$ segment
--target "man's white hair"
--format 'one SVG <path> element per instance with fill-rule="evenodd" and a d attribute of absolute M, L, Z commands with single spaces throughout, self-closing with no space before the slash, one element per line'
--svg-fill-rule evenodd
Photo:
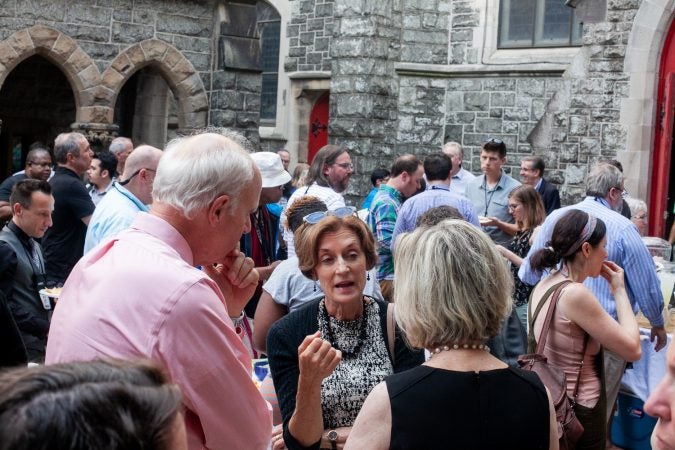
<path fill-rule="evenodd" d="M 228 195 L 231 200 L 229 211 L 235 209 L 243 192 L 252 180 L 255 168 L 253 161 L 242 142 L 244 138 L 232 131 L 221 133 L 205 133 L 175 139 L 169 142 L 159 163 L 153 186 L 153 201 L 170 205 L 182 212 L 186 218 L 192 219 L 196 212 L 206 207 L 219 196 Z"/>

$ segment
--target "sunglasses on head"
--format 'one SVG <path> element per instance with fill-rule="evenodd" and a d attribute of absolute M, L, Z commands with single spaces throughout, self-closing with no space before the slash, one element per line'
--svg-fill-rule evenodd
<path fill-rule="evenodd" d="M 303 222 L 310 224 L 315 224 L 319 222 L 328 216 L 334 216 L 339 218 L 343 218 L 356 215 L 356 208 L 352 206 L 346 206 L 344 207 L 340 207 L 336 209 L 328 211 L 317 211 L 313 213 L 308 214 L 303 218 Z"/>
<path fill-rule="evenodd" d="M 485 142 L 485 144 L 489 144 L 492 143 L 500 145 L 503 144 L 503 141 L 499 139 L 490 137 Z"/>

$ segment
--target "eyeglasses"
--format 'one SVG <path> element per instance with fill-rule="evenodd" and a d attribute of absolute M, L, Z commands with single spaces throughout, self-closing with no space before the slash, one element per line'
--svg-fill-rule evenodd
<path fill-rule="evenodd" d="M 334 163 L 334 165 L 336 165 L 346 170 L 353 170 L 354 167 L 352 163 Z"/>
<path fill-rule="evenodd" d="M 647 214 L 645 213 L 646 214 L 637 215 L 632 217 L 633 219 L 642 220 L 647 220 Z"/>
<path fill-rule="evenodd" d="M 328 211 L 318 211 L 309 214 L 303 217 L 303 222 L 310 224 L 316 224 L 328 216 L 334 216 L 338 218 L 345 218 L 351 216 L 356 216 L 356 208 L 352 206 L 347 206 L 343 207 L 340 207 L 334 210 Z"/>
<path fill-rule="evenodd" d="M 520 206 L 522 205 L 519 204 L 509 204 L 508 207 L 509 210 L 515 210 Z"/>
<path fill-rule="evenodd" d="M 38 163 L 31 161 L 28 162 L 29 165 L 33 165 L 39 167 L 51 167 L 52 163 L 50 162 L 42 163 Z"/>
<path fill-rule="evenodd" d="M 136 176 L 143 170 L 149 171 L 152 172 L 156 172 L 156 170 L 147 168 L 142 168 L 137 170 L 127 179 L 119 182 L 119 184 L 123 186 L 127 184 Z"/>

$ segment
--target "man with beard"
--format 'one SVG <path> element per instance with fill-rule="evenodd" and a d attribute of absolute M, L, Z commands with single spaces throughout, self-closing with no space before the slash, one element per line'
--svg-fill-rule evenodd
<path fill-rule="evenodd" d="M 620 214 L 623 203 L 622 193 L 624 189 L 624 181 L 621 172 L 611 164 L 600 163 L 591 168 L 586 181 L 586 198 L 577 204 L 555 210 L 546 218 L 519 271 L 519 276 L 523 282 L 534 285 L 539 281 L 543 274 L 532 269 L 530 265 L 530 257 L 540 249 L 549 245 L 553 229 L 558 219 L 571 209 L 578 209 L 593 215 L 604 222 L 606 226 L 606 249 L 608 253 L 608 260 L 614 262 L 625 270 L 626 289 L 635 313 L 639 308 L 652 325 L 651 340 L 656 340 L 655 348 L 657 352 L 667 344 L 663 315 L 663 298 L 652 258 L 641 239 L 636 227 L 631 221 Z M 604 355 L 605 384 L 607 405 L 607 418 L 609 419 L 615 402 L 626 362 L 606 349 Z M 592 278 L 588 277 L 584 283 L 596 296 L 605 310 L 616 319 L 616 305 L 607 282 L 603 277 Z"/>
<path fill-rule="evenodd" d="M 289 199 L 286 208 L 290 207 L 295 200 L 308 195 L 316 197 L 325 203 L 330 211 L 346 205 L 342 193 L 347 189 L 350 177 L 353 173 L 353 165 L 347 148 L 340 145 L 326 145 L 320 149 L 315 156 L 309 170 L 307 186 L 297 189 Z M 283 236 L 288 248 L 288 257 L 295 256 L 293 234 L 285 228 Z M 281 223 L 285 223 L 286 219 L 284 213 L 281 218 Z"/>

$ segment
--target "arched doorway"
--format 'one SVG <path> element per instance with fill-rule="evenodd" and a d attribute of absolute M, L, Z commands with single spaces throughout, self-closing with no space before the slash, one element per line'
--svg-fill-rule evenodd
<path fill-rule="evenodd" d="M 120 128 L 119 135 L 131 138 L 135 145 L 146 144 L 159 148 L 163 148 L 167 141 L 175 137 L 178 128 L 177 105 L 176 99 L 168 84 L 160 72 L 150 65 L 140 70 L 130 77 L 122 88 L 116 102 L 114 121 Z"/>
<path fill-rule="evenodd" d="M 327 91 L 317 99 L 310 114 L 308 142 L 308 163 L 311 163 L 319 149 L 328 143 L 328 131 L 329 109 L 329 94 Z"/>
<path fill-rule="evenodd" d="M 4 178 L 18 170 L 23 169 L 27 152 L 32 143 L 39 141 L 51 147 L 55 137 L 60 133 L 68 131 L 76 116 L 76 106 L 72 88 L 63 72 L 56 66 L 41 56 L 37 55 L 28 58 L 15 67 L 5 80 L 0 91 L 0 118 L 3 122 L 0 138 L 0 177 Z"/>
<path fill-rule="evenodd" d="M 661 59 L 658 83 L 658 99 L 657 116 L 655 122 L 655 134 L 653 158 L 652 186 L 649 206 L 650 234 L 655 236 L 666 237 L 669 230 L 675 218 L 673 211 L 675 204 L 675 177 L 671 177 L 671 173 L 675 173 L 675 158 L 672 157 L 675 127 L 675 22 L 671 22 L 664 44 Z"/>

